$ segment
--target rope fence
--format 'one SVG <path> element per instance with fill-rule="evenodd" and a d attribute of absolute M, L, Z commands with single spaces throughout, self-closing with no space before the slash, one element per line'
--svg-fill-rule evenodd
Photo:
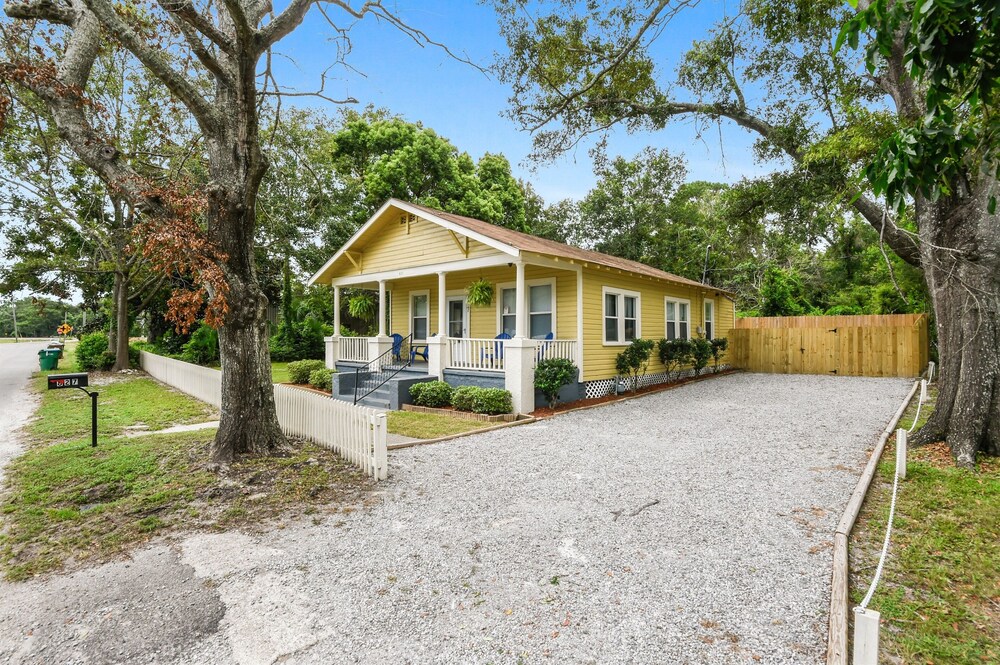
<path fill-rule="evenodd" d="M 878 665 L 880 613 L 868 608 L 880 582 L 889 550 L 900 481 L 906 477 L 906 456 L 908 435 L 914 431 L 919 420 L 922 407 L 928 398 L 927 392 L 928 382 L 934 378 L 934 362 L 929 362 L 926 379 L 921 380 L 917 408 L 912 422 L 908 429 L 899 428 L 896 432 L 896 463 L 889 512 L 883 544 L 875 572 L 867 592 L 860 604 L 854 608 L 855 622 L 853 660 L 853 665 Z"/>

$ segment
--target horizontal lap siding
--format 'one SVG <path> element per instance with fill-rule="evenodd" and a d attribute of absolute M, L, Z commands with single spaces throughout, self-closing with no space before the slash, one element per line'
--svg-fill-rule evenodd
<path fill-rule="evenodd" d="M 448 273 L 446 277 L 446 287 L 449 292 L 465 292 L 469 284 L 480 279 L 486 279 L 494 286 L 494 304 L 487 307 L 471 307 L 469 312 L 470 338 L 494 338 L 499 332 L 497 318 L 500 301 L 498 284 L 514 283 L 516 278 L 515 268 L 503 266 L 497 267 Z M 430 292 L 430 313 L 429 332 L 438 333 L 438 279 L 436 275 L 418 277 L 394 280 L 390 283 L 391 297 L 391 331 L 405 336 L 410 333 L 409 304 L 412 292 L 425 290 Z M 577 331 L 576 284 L 576 272 L 528 265 L 525 269 L 526 281 L 556 278 L 556 337 L 560 339 L 575 339 Z"/>
<path fill-rule="evenodd" d="M 691 301 L 690 325 L 692 337 L 696 335 L 696 326 L 704 326 L 704 301 L 706 297 L 713 299 L 716 305 L 716 337 L 725 337 L 732 326 L 734 313 L 732 300 L 708 287 L 704 288 L 689 286 L 593 268 L 584 268 L 584 381 L 615 377 L 615 359 L 625 346 L 603 344 L 603 286 L 639 292 L 641 296 L 641 314 L 640 333 L 643 339 L 659 340 L 665 336 L 665 321 L 664 298 L 669 296 Z M 665 371 L 655 352 L 647 370 L 652 373 Z"/>
<path fill-rule="evenodd" d="M 398 223 L 398 215 L 384 223 L 370 241 L 355 246 L 354 251 L 361 251 L 361 263 L 365 273 L 450 262 L 466 258 L 464 252 L 457 246 L 448 230 L 427 220 L 419 219 L 408 227 Z M 468 258 L 477 258 L 499 254 L 497 250 L 470 238 Z M 356 275 L 360 272 L 344 257 L 345 265 L 342 275 Z M 465 242 L 460 234 L 459 239 Z"/>

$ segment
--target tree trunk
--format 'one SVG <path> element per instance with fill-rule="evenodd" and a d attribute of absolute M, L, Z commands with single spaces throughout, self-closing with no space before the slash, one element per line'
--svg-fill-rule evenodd
<path fill-rule="evenodd" d="M 919 198 L 916 207 L 921 233 L 922 263 L 935 314 L 940 353 L 939 393 L 934 413 L 912 441 L 918 445 L 946 439 L 957 465 L 973 468 L 977 453 L 1000 455 L 1000 234 L 996 229 L 996 218 L 987 212 L 987 199 L 995 180 L 983 176 L 973 192 L 933 203 Z"/>
<path fill-rule="evenodd" d="M 223 120 L 220 135 L 207 140 L 211 180 L 208 187 L 208 232 L 225 256 L 222 265 L 228 288 L 226 299 L 228 311 L 219 332 L 222 373 L 222 412 L 220 425 L 212 450 L 213 461 L 226 463 L 243 454 L 268 454 L 286 446 L 287 442 L 279 426 L 275 409 L 266 320 L 267 299 L 258 284 L 253 250 L 256 224 L 256 201 L 260 183 L 268 166 L 260 150 L 256 106 L 255 64 L 251 58 L 233 63 L 239 85 L 220 85 L 216 88 L 221 107 L 234 111 Z"/>
<path fill-rule="evenodd" d="M 115 304 L 115 314 L 112 326 L 114 333 L 114 351 L 116 358 L 112 371 L 121 371 L 129 368 L 129 315 L 128 292 L 129 279 L 120 272 L 116 271 L 114 292 Z"/>

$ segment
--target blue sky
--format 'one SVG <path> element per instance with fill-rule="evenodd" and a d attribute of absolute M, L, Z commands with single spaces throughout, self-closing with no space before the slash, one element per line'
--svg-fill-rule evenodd
<path fill-rule="evenodd" d="M 347 61 L 365 76 L 338 68 L 329 73 L 326 92 L 333 97 L 354 96 L 362 107 L 371 103 L 428 126 L 476 158 L 487 152 L 501 152 L 510 160 L 516 176 L 530 180 L 546 201 L 583 197 L 595 181 L 586 144 L 552 164 L 535 165 L 524 163 L 531 146 L 530 136 L 500 114 L 506 109 L 509 90 L 500 82 L 446 56 L 439 48 L 422 48 L 390 26 L 367 19 L 352 28 L 353 51 Z M 754 138 L 730 123 L 711 128 L 700 141 L 690 120 L 680 120 L 661 132 L 629 135 L 621 131 L 613 133 L 608 145 L 610 154 L 632 156 L 647 146 L 664 147 L 685 156 L 689 170 L 688 179 L 728 182 L 772 171 L 775 165 L 755 164 L 750 149 Z M 494 52 L 506 50 L 492 8 L 467 0 L 429 0 L 389 3 L 404 20 L 455 51 L 486 67 L 492 62 Z M 279 50 L 289 57 L 276 67 L 279 83 L 303 91 L 316 89 L 322 72 L 335 59 L 336 49 L 329 39 L 332 29 L 314 9 L 301 27 L 279 44 Z M 705 2 L 680 14 L 659 38 L 654 47 L 662 80 L 673 80 L 676 63 L 696 39 L 703 39 L 712 25 L 726 14 L 726 2 Z M 334 113 L 336 106 L 314 99 L 297 102 Z M 336 9 L 330 8 L 330 17 L 337 21 Z"/>

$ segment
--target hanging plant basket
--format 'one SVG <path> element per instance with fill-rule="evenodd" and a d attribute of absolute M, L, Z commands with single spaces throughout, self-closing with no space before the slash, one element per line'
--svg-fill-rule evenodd
<path fill-rule="evenodd" d="M 472 306 L 483 307 L 487 307 L 492 305 L 494 301 L 494 287 L 490 282 L 484 279 L 480 279 L 470 284 L 467 288 L 467 297 L 468 303 Z"/>

